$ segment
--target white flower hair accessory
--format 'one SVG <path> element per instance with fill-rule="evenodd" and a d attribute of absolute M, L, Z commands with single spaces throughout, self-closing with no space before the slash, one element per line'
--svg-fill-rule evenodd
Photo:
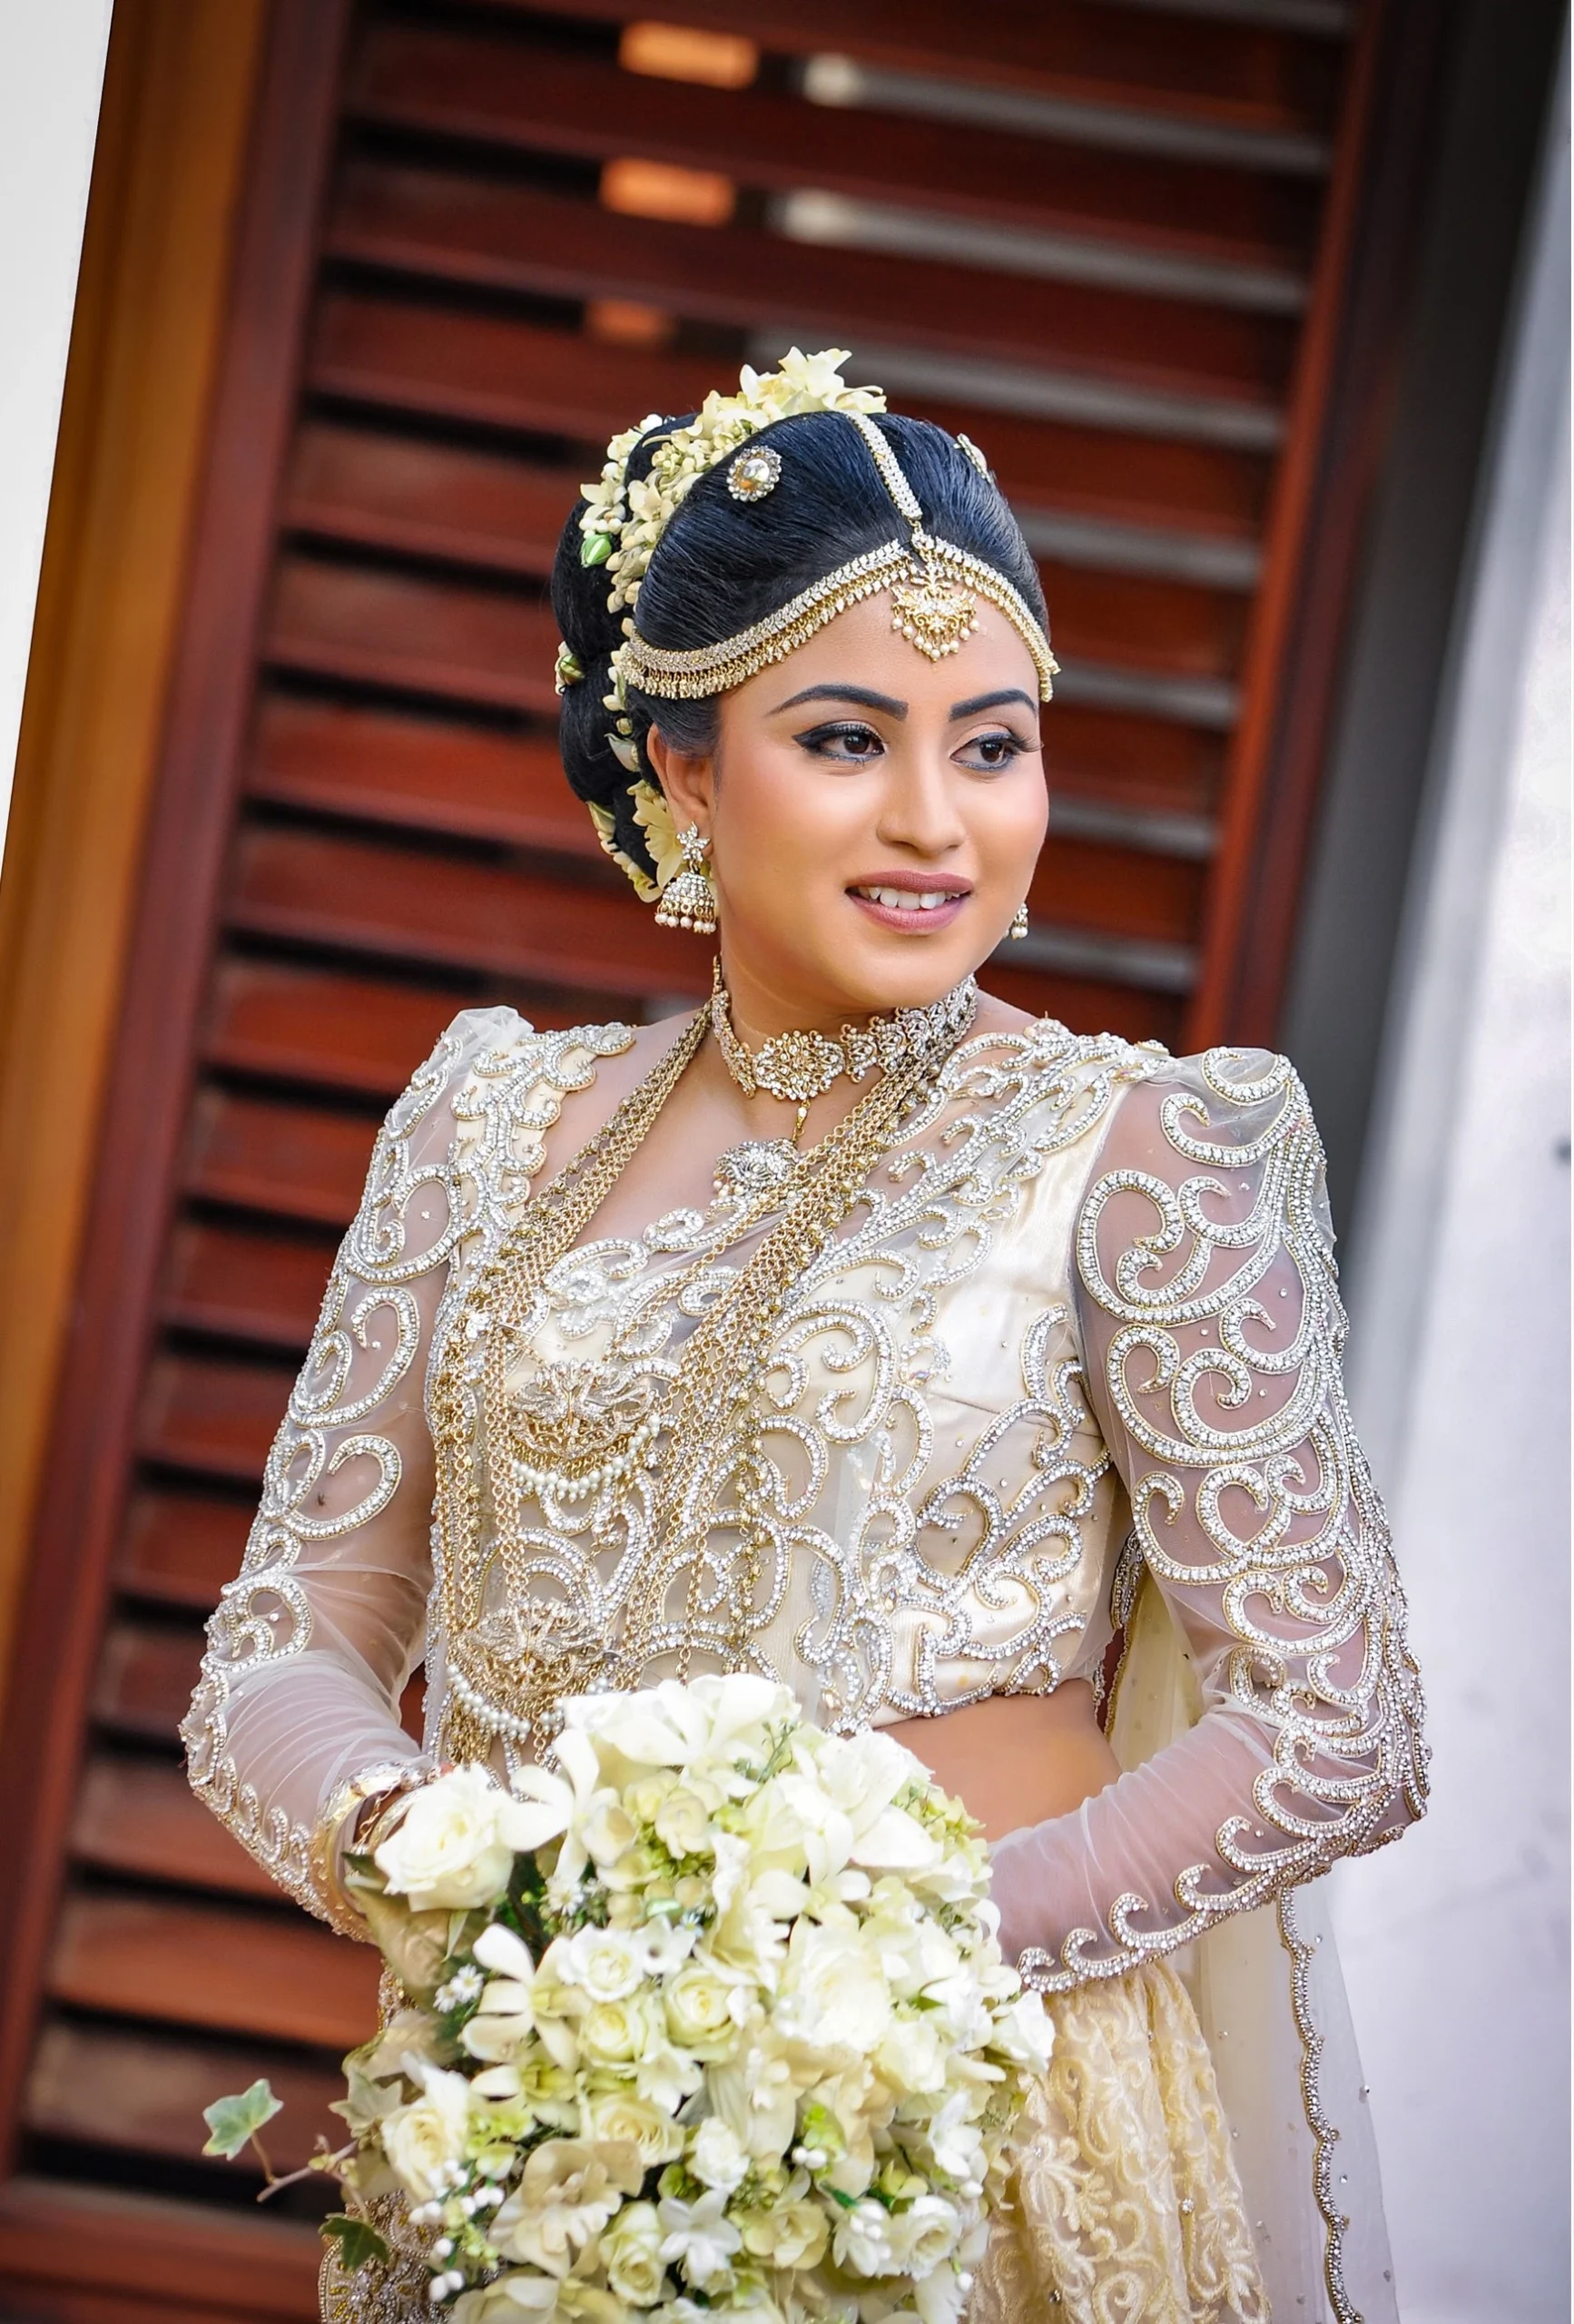
<path fill-rule="evenodd" d="M 600 480 L 581 487 L 587 505 L 581 514 L 582 563 L 607 567 L 609 611 L 635 604 L 641 581 L 667 525 L 700 477 L 734 454 L 753 434 L 784 418 L 814 411 L 884 412 L 886 395 L 879 387 L 850 388 L 840 376 L 851 350 L 829 348 L 809 356 L 795 347 L 788 350 L 777 370 L 762 374 L 743 366 L 737 394 L 709 393 L 693 420 L 670 428 L 654 448 L 648 477 L 630 481 L 627 466 L 636 444 L 664 423 L 658 413 L 611 439 Z"/>

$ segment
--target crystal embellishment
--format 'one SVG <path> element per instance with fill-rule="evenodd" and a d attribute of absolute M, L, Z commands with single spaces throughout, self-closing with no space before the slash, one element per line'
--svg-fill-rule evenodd
<path fill-rule="evenodd" d="M 742 452 L 732 461 L 727 471 L 727 488 L 732 497 L 742 503 L 753 503 L 765 497 L 773 490 L 781 476 L 782 464 L 780 453 L 771 446 L 755 446 Z"/>

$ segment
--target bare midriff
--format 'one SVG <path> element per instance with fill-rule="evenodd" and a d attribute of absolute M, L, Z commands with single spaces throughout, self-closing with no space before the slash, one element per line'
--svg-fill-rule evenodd
<path fill-rule="evenodd" d="M 960 1798 L 993 1842 L 1015 1829 L 1070 1812 L 1117 1778 L 1121 1770 L 1097 1721 L 1092 1688 L 1084 1680 L 1071 1680 L 1049 1695 L 994 1697 L 933 1718 L 910 1718 L 883 1729 L 927 1766 L 945 1790 Z"/>

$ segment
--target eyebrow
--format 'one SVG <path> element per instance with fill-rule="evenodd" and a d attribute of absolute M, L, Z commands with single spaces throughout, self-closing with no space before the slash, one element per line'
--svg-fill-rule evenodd
<path fill-rule="evenodd" d="M 775 706 L 776 713 L 812 701 L 821 700 L 851 702 L 864 707 L 880 711 L 898 720 L 904 720 L 908 714 L 908 704 L 859 685 L 826 683 L 808 688 Z"/>
<path fill-rule="evenodd" d="M 969 717 L 986 710 L 1014 703 L 1023 704 L 1036 718 L 1039 705 L 1024 691 L 1017 687 L 981 694 L 955 704 L 951 706 L 949 716 L 954 721 Z"/>

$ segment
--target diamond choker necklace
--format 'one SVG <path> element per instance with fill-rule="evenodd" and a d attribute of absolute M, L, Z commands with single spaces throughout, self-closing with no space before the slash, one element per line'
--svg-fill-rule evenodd
<path fill-rule="evenodd" d="M 801 1133 L 810 1105 L 843 1076 L 857 1083 L 873 1070 L 890 1071 L 900 1065 L 942 1058 L 968 1029 L 978 1008 L 979 990 L 971 974 L 934 1003 L 872 1018 L 865 1026 L 844 1025 L 835 1039 L 813 1030 L 792 1030 L 772 1038 L 752 1053 L 739 1039 L 731 1021 L 729 1000 L 718 959 L 714 965 L 710 1023 L 731 1076 L 746 1095 L 765 1093 L 797 1107 L 793 1142 Z"/>

